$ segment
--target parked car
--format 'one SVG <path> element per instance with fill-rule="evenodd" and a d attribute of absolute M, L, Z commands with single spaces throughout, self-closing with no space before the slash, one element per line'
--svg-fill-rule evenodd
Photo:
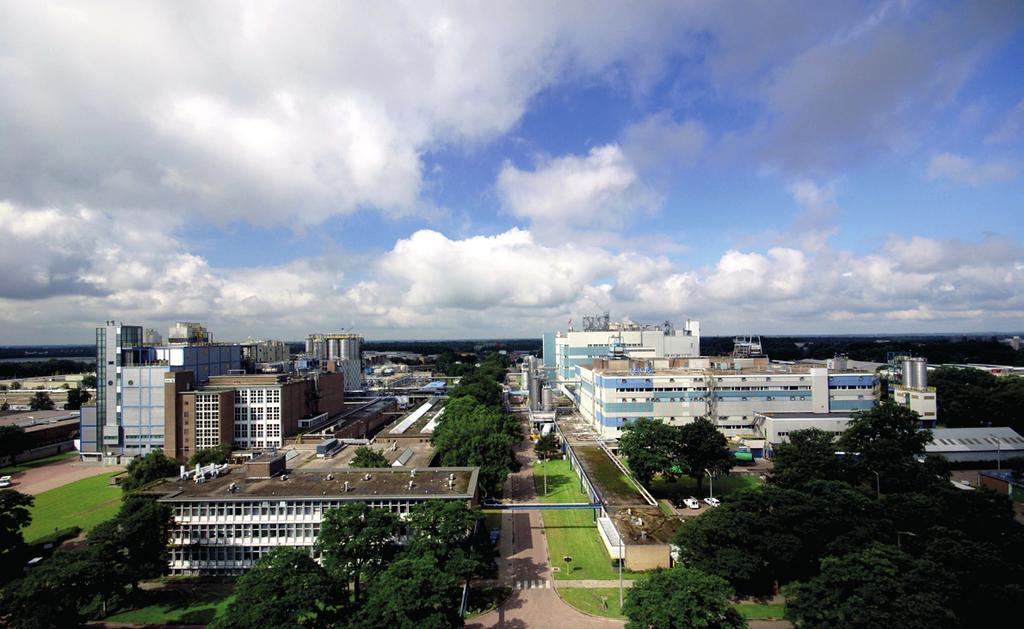
<path fill-rule="evenodd" d="M 481 502 L 484 507 L 491 506 L 497 506 L 502 504 L 501 500 L 493 498 L 484 498 Z"/>
<path fill-rule="evenodd" d="M 0 488 L 6 488 L 12 486 L 12 478 L 8 474 L 4 476 L 0 476 Z"/>
<path fill-rule="evenodd" d="M 687 508 L 692 509 L 699 509 L 700 505 L 699 501 L 694 497 L 690 497 L 683 500 L 684 503 Z"/>
<path fill-rule="evenodd" d="M 703 499 L 705 503 L 712 507 L 717 507 L 721 505 L 720 501 L 718 499 L 711 497 Z"/>

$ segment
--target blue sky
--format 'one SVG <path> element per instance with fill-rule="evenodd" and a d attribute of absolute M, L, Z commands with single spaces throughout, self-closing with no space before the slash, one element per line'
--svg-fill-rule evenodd
<path fill-rule="evenodd" d="M 309 332 L 355 328 L 371 338 L 452 338 L 535 335 L 595 311 L 640 321 L 702 319 L 705 333 L 829 333 L 1024 330 L 1024 7 L 1019 2 L 679 3 L 519 3 L 505 7 L 463 3 L 151 3 L 61 3 L 0 5 L 0 198 L 0 258 L 9 278 L 0 287 L 1 343 L 88 342 L 93 325 L 112 318 L 159 328 L 178 318 L 206 321 L 220 338 L 300 338 Z"/>

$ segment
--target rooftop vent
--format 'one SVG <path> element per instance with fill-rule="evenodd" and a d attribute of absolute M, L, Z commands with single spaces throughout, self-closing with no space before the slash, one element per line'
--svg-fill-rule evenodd
<path fill-rule="evenodd" d="M 364 481 L 368 481 L 371 480 L 371 475 L 370 473 L 366 473 L 364 476 Z"/>

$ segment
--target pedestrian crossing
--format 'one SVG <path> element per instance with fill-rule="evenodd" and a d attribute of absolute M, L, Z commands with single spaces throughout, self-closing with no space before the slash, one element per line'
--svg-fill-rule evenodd
<path fill-rule="evenodd" d="M 515 589 L 519 590 L 538 589 L 551 589 L 551 582 L 547 579 L 535 579 L 533 580 L 519 580 L 515 581 Z"/>

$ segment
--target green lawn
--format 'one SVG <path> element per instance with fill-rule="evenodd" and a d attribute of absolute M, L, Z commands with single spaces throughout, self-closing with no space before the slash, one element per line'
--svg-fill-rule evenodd
<path fill-rule="evenodd" d="M 108 622 L 143 624 L 207 624 L 225 613 L 234 596 L 230 588 L 197 586 L 193 588 L 170 588 L 140 592 L 139 605 L 136 609 L 120 612 L 104 619 Z"/>
<path fill-rule="evenodd" d="M 30 461 L 18 463 L 0 468 L 0 476 L 5 475 L 10 475 L 23 472 L 27 470 L 78 457 L 78 453 L 74 451 L 70 451 Z"/>
<path fill-rule="evenodd" d="M 35 503 L 31 510 L 32 522 L 23 532 L 25 542 L 30 543 L 53 532 L 55 528 L 62 529 L 77 526 L 87 532 L 100 523 L 116 515 L 122 503 L 122 492 L 119 487 L 109 485 L 109 479 L 121 472 L 110 472 L 79 480 L 64 486 L 47 491 L 35 496 Z"/>
<path fill-rule="evenodd" d="M 755 619 L 759 620 L 764 619 L 782 619 L 784 616 L 784 604 L 761 604 L 739 603 L 734 606 L 743 617 L 748 620 Z"/>
<path fill-rule="evenodd" d="M 615 618 L 623 618 L 619 603 L 619 588 L 560 588 L 556 591 L 564 601 L 573 607 L 591 615 Z"/>
<path fill-rule="evenodd" d="M 605 550 L 595 524 L 593 510 L 546 511 L 542 513 L 551 565 L 562 569 L 553 575 L 556 580 L 579 579 L 618 579 L 618 569 L 612 566 L 612 560 Z M 570 469 L 567 461 L 557 460 L 534 466 L 534 478 L 536 490 L 542 502 L 589 502 L 588 496 L 579 490 L 579 477 Z M 544 495 L 543 465 L 547 466 L 548 494 Z M 624 570 L 624 578 L 635 578 L 637 574 Z M 573 558 L 568 568 L 562 559 L 567 555 Z"/>
<path fill-rule="evenodd" d="M 653 496 L 657 498 L 676 499 L 692 496 L 702 499 L 708 495 L 710 485 L 705 477 L 703 485 L 703 495 L 698 495 L 695 480 L 689 477 L 683 477 L 673 482 L 668 482 L 664 479 L 659 477 L 652 481 L 648 488 Z M 763 483 L 758 476 L 750 475 L 746 476 L 733 476 L 714 478 L 714 497 L 727 498 L 729 494 L 745 489 L 755 487 Z"/>

